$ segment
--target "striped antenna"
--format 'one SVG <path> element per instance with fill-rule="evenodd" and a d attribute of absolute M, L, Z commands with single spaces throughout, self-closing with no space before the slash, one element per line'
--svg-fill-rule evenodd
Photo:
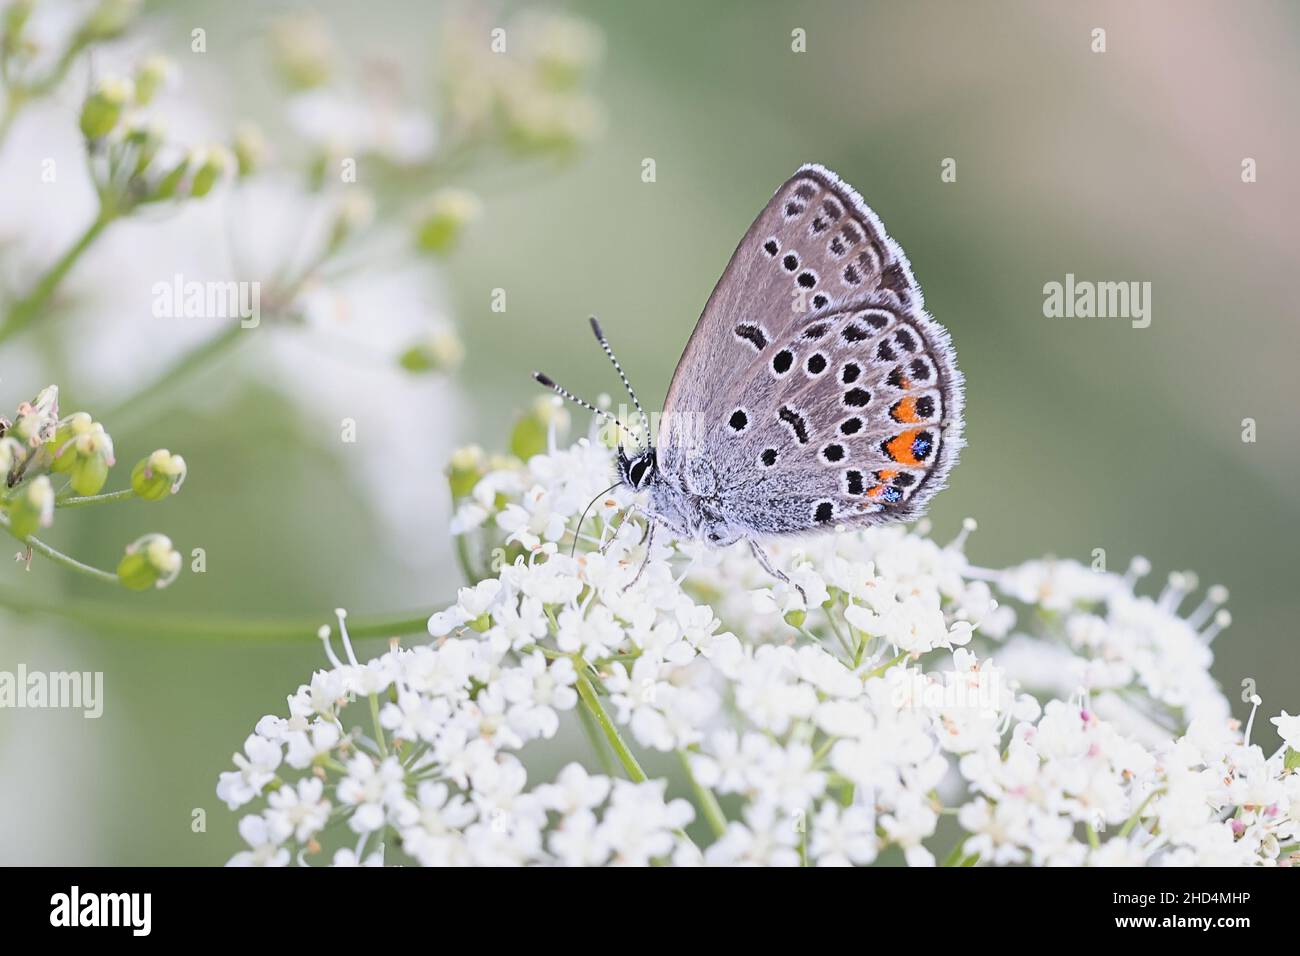
<path fill-rule="evenodd" d="M 596 317 L 592 315 L 590 322 L 593 331 L 600 345 L 611 362 L 640 415 L 643 424 L 645 435 L 645 440 L 647 447 L 653 447 L 653 441 L 650 431 L 650 425 L 649 420 L 620 364 L 605 337 L 602 329 Z"/>
<path fill-rule="evenodd" d="M 610 413 L 580 398 L 558 384 L 548 376 L 543 373 L 534 371 L 533 376 L 535 380 L 561 397 L 570 401 L 608 421 L 628 434 L 633 434 L 623 423 Z"/>

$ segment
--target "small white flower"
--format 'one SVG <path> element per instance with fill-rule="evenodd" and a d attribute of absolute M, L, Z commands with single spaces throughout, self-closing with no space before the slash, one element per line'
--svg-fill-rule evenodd
<path fill-rule="evenodd" d="M 347 775 L 338 785 L 337 793 L 340 801 L 355 808 L 349 819 L 349 825 L 354 832 L 367 833 L 376 831 L 385 825 L 388 810 L 396 806 L 404 797 L 405 774 L 400 764 L 393 756 L 377 762 L 366 754 L 358 754 L 347 763 Z"/>
<path fill-rule="evenodd" d="M 247 815 L 239 821 L 238 829 L 241 837 L 251 849 L 237 853 L 228 861 L 227 866 L 236 867 L 280 867 L 287 866 L 290 860 L 289 851 L 280 845 L 281 841 L 276 838 L 275 830 L 264 817 L 256 815 Z"/>
<path fill-rule="evenodd" d="M 216 794 L 233 810 L 247 803 L 260 795 L 264 787 L 274 778 L 283 756 L 281 744 L 255 734 L 246 739 L 243 753 L 236 753 L 232 758 L 238 770 L 221 773 Z"/>
<path fill-rule="evenodd" d="M 1290 715 L 1283 709 L 1279 716 L 1270 719 L 1277 729 L 1279 736 L 1283 739 L 1287 746 L 1293 750 L 1300 751 L 1300 715 Z"/>

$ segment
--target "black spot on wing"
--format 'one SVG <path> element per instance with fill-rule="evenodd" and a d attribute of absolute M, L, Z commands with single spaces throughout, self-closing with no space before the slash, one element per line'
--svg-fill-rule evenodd
<path fill-rule="evenodd" d="M 788 406 L 782 406 L 778 412 L 778 418 L 790 427 L 795 437 L 800 444 L 806 444 L 809 437 L 806 422 L 803 416 Z"/>

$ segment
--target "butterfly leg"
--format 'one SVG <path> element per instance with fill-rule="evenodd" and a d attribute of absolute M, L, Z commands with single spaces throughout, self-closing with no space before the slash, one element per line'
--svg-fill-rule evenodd
<path fill-rule="evenodd" d="M 749 543 L 754 556 L 767 573 L 781 581 L 794 587 L 800 594 L 806 605 L 807 601 L 807 596 L 802 587 L 793 583 L 785 573 L 775 567 L 766 552 L 751 538 Z"/>
<path fill-rule="evenodd" d="M 641 565 L 633 579 L 627 584 L 623 590 L 626 591 L 636 584 L 644 572 L 650 560 L 651 548 L 657 523 L 652 518 L 648 523 L 648 530 L 645 537 L 645 557 Z"/>
<path fill-rule="evenodd" d="M 627 509 L 623 512 L 618 526 L 611 532 L 598 549 L 598 553 L 602 555 L 606 553 L 608 549 L 616 539 L 621 528 L 632 516 L 645 513 L 634 505 L 629 505 Z M 637 545 L 644 542 L 647 534 L 649 533 L 649 521 L 647 521 L 647 527 Z"/>

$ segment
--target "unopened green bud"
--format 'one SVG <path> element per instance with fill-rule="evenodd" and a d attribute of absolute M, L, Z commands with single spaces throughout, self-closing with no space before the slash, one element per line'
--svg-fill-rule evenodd
<path fill-rule="evenodd" d="M 8 516 L 11 532 L 20 539 L 25 539 L 40 528 L 49 527 L 53 519 L 55 496 L 49 477 L 42 475 L 22 487 L 17 497 L 10 502 Z"/>
<path fill-rule="evenodd" d="M 242 178 L 252 175 L 263 165 L 267 157 L 268 149 L 265 138 L 260 128 L 253 123 L 243 122 L 236 128 L 232 145 L 237 164 L 238 177 Z"/>
<path fill-rule="evenodd" d="M 191 165 L 195 168 L 189 193 L 192 198 L 201 198 L 207 195 L 217 183 L 235 168 L 235 159 L 226 147 L 219 145 L 214 145 L 206 148 L 192 151 L 190 158 Z"/>
<path fill-rule="evenodd" d="M 538 14 L 525 33 L 529 40 L 527 52 L 535 63 L 543 83 L 551 88 L 566 89 L 573 87 L 601 60 L 604 50 L 604 38 L 600 31 L 585 20 L 564 15 Z"/>
<path fill-rule="evenodd" d="M 163 55 L 152 55 L 144 60 L 137 69 L 135 76 L 135 103 L 140 106 L 147 106 L 159 91 L 166 87 L 176 75 L 177 69 L 173 61 Z"/>
<path fill-rule="evenodd" d="M 69 473 L 71 488 L 80 495 L 94 495 L 100 491 L 107 479 L 108 472 L 115 462 L 112 440 L 101 424 L 93 421 L 88 413 L 78 412 L 60 421 L 52 439 L 46 446 L 50 459 L 51 470 L 57 473 Z"/>
<path fill-rule="evenodd" d="M 485 456 L 482 448 L 476 445 L 461 447 L 451 455 L 447 472 L 453 499 L 458 499 L 469 495 L 486 470 Z"/>
<path fill-rule="evenodd" d="M 178 492 L 187 477 L 187 468 L 184 458 L 179 455 L 172 455 L 167 449 L 159 449 L 135 465 L 131 477 L 131 486 L 136 495 L 145 500 L 156 501 Z"/>
<path fill-rule="evenodd" d="M 454 330 L 447 326 L 435 331 L 420 342 L 407 349 L 399 358 L 399 363 L 403 369 L 413 373 L 438 372 L 447 372 L 455 370 L 464 358 L 464 347 Z"/>
<path fill-rule="evenodd" d="M 123 558 L 117 567 L 117 575 L 123 585 L 133 590 L 146 590 L 152 587 L 163 588 L 171 584 L 180 573 L 182 558 L 167 536 L 155 533 L 143 537 L 127 547 Z"/>
<path fill-rule="evenodd" d="M 52 456 L 51 470 L 57 473 L 67 472 L 72 468 L 74 455 L 62 453 L 65 449 L 69 449 L 72 442 L 80 436 L 90 432 L 94 425 L 92 417 L 86 412 L 77 412 L 59 421 L 55 431 L 47 446 Z"/>
<path fill-rule="evenodd" d="M 792 627 L 796 628 L 800 628 L 804 625 L 807 615 L 805 610 L 801 609 L 793 609 L 784 613 L 784 621 Z"/>
<path fill-rule="evenodd" d="M 567 430 L 569 423 L 569 414 L 558 397 L 542 395 L 534 401 L 529 413 L 519 419 L 512 433 L 510 447 L 512 454 L 524 461 L 547 450 L 549 430 L 554 427 L 559 431 Z"/>
<path fill-rule="evenodd" d="M 19 406 L 17 417 L 6 433 L 32 447 L 44 444 L 55 434 L 58 424 L 58 386 L 51 385 L 42 390 L 33 401 Z"/>
<path fill-rule="evenodd" d="M 275 65 L 290 87 L 300 90 L 311 89 L 325 84 L 331 77 L 335 57 L 334 44 L 321 18 L 310 15 L 289 15 L 276 22 L 271 34 L 272 50 Z"/>
<path fill-rule="evenodd" d="M 149 199 L 169 199 L 176 195 L 190 167 L 190 155 L 188 154 L 181 158 L 171 170 L 164 174 L 150 192 Z"/>
<path fill-rule="evenodd" d="M 473 193 L 458 189 L 444 189 L 435 193 L 425 202 L 416 219 L 416 244 L 420 250 L 436 254 L 443 254 L 451 250 L 459 241 L 466 227 L 479 217 L 482 204 Z"/>
<path fill-rule="evenodd" d="M 17 48 L 19 38 L 32 12 L 34 5 L 33 0 L 15 0 L 5 9 L 3 24 L 5 46 L 11 52 Z"/>
<path fill-rule="evenodd" d="M 135 17 L 141 5 L 141 0 L 100 0 L 99 4 L 87 17 L 79 28 L 75 42 L 81 45 L 113 39 L 121 34 Z"/>
<path fill-rule="evenodd" d="M 98 81 L 84 102 L 80 118 L 80 127 L 84 136 L 91 140 L 100 139 L 112 132 L 121 118 L 124 109 L 133 97 L 133 85 L 131 80 L 117 77 L 107 77 Z"/>
<path fill-rule="evenodd" d="M 26 458 L 26 448 L 16 439 L 7 434 L 0 439 L 0 481 L 11 472 L 14 467 Z"/>

